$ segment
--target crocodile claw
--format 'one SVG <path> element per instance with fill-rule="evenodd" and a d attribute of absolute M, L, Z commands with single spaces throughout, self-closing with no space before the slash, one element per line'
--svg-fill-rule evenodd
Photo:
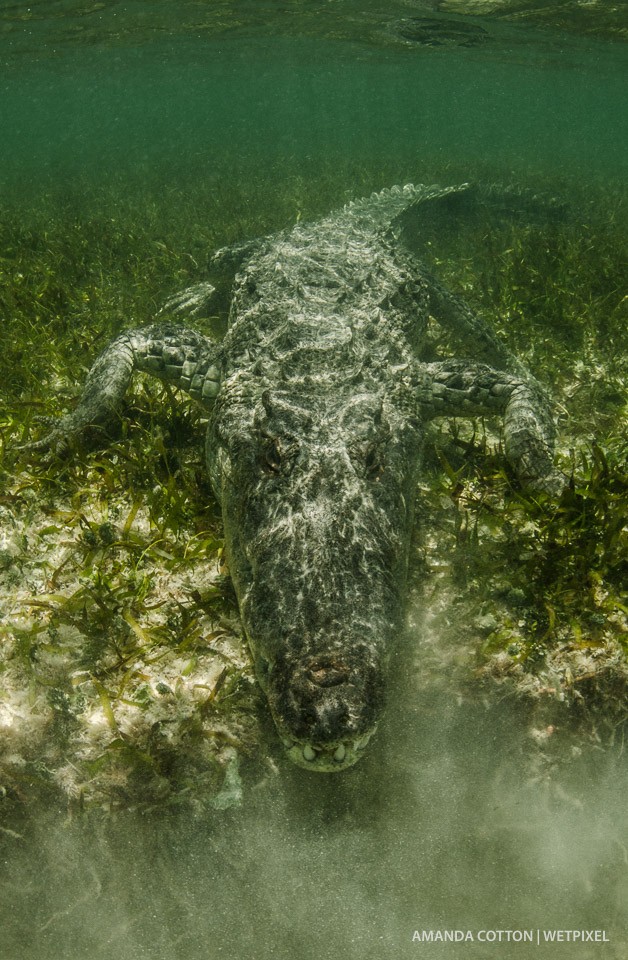
<path fill-rule="evenodd" d="M 207 312 L 211 300 L 216 289 L 213 285 L 207 282 L 200 282 L 185 289 L 166 300 L 158 315 L 166 313 L 183 314 L 193 317 L 201 316 Z"/>
<path fill-rule="evenodd" d="M 42 462 L 58 457 L 63 458 L 71 450 L 72 431 L 66 428 L 66 418 L 59 418 L 51 416 L 35 416 L 32 422 L 52 428 L 40 439 L 18 445 L 15 449 L 20 453 L 42 453 L 49 455 L 43 458 Z"/>

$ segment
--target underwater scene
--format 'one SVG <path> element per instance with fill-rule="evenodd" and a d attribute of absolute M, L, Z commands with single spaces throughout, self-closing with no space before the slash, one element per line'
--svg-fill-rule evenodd
<path fill-rule="evenodd" d="M 0 6 L 0 960 L 187 960 L 242 959 L 628 960 L 628 544 L 627 17 L 625 6 L 602 0 L 30 0 Z"/>

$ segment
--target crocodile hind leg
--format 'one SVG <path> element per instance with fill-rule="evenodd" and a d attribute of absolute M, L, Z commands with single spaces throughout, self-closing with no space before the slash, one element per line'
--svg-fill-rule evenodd
<path fill-rule="evenodd" d="M 216 292 L 216 287 L 208 282 L 200 282 L 178 292 L 167 300 L 159 311 L 158 315 L 170 313 L 193 317 L 207 316 Z"/>
<path fill-rule="evenodd" d="M 463 348 L 471 354 L 499 367 L 529 378 L 530 374 L 518 358 L 514 356 L 498 338 L 489 325 L 463 299 L 452 292 L 423 266 L 422 271 L 428 280 L 430 301 L 430 311 L 439 324 L 446 326 Z"/>
<path fill-rule="evenodd" d="M 220 387 L 219 348 L 214 342 L 195 331 L 170 324 L 159 324 L 126 332 L 113 341 L 97 359 L 89 372 L 82 394 L 75 410 L 57 421 L 45 420 L 53 428 L 42 439 L 22 446 L 22 450 L 51 451 L 62 453 L 65 448 L 95 427 L 101 427 L 112 421 L 119 409 L 134 371 L 143 371 L 184 390 L 203 405 L 209 407 L 216 396 Z"/>
<path fill-rule="evenodd" d="M 212 278 L 218 285 L 208 282 L 200 282 L 178 291 L 166 300 L 158 315 L 176 314 L 184 318 L 209 317 L 212 311 L 228 311 L 230 304 L 230 293 L 235 275 L 245 262 L 263 245 L 264 239 L 259 238 L 253 240 L 220 248 L 211 257 L 209 267 Z"/>
<path fill-rule="evenodd" d="M 555 469 L 553 461 L 555 428 L 549 405 L 541 388 L 535 381 L 497 370 L 482 364 L 469 364 L 462 361 L 446 361 L 426 364 L 421 368 L 426 376 L 419 398 L 421 413 L 426 418 L 445 417 L 472 417 L 484 415 L 499 415 L 503 417 L 506 455 L 522 485 L 533 491 L 540 490 L 558 496 L 565 484 L 565 478 Z"/>

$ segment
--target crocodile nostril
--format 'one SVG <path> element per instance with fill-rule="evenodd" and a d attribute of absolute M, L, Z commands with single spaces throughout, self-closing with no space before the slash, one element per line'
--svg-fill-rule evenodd
<path fill-rule="evenodd" d="M 310 669 L 307 674 L 308 678 L 316 685 L 322 687 L 327 687 L 336 686 L 347 682 L 350 674 L 349 668 L 345 664 L 339 663 L 334 663 L 325 665 L 317 666 Z"/>

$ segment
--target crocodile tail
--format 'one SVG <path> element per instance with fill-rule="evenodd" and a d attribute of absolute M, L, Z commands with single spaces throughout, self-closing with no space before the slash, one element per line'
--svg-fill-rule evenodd
<path fill-rule="evenodd" d="M 375 229 L 385 229 L 393 225 L 396 218 L 411 207 L 467 191 L 470 185 L 466 183 L 445 188 L 437 185 L 408 184 L 404 186 L 394 186 L 374 193 L 370 196 L 349 202 L 343 209 L 343 216 L 361 226 L 369 226 Z"/>

